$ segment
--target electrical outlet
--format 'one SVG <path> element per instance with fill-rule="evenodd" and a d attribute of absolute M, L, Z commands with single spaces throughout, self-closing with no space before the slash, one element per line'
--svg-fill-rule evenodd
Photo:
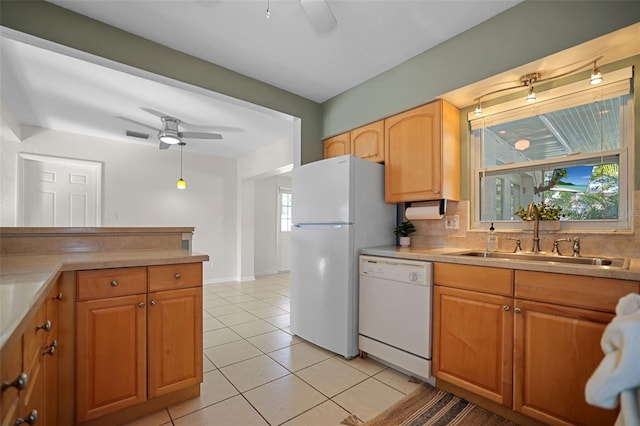
<path fill-rule="evenodd" d="M 445 217 L 445 229 L 452 229 L 456 230 L 459 229 L 459 215 L 448 215 L 446 216 Z"/>

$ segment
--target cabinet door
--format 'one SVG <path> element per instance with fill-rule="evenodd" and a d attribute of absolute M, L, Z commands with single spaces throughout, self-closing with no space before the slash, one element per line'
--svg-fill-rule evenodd
<path fill-rule="evenodd" d="M 358 157 L 375 162 L 384 162 L 384 120 L 382 120 L 351 131 L 350 135 L 351 143 L 351 153 Z"/>
<path fill-rule="evenodd" d="M 585 384 L 604 356 L 599 345 L 605 326 L 613 318 L 611 314 L 516 299 L 515 338 L 514 410 L 551 425 L 613 425 L 617 416 L 616 410 L 606 410 L 589 405 L 585 401 Z"/>
<path fill-rule="evenodd" d="M 79 302 L 76 305 L 77 326 L 76 357 L 76 395 L 77 421 L 82 422 L 145 401 L 146 393 L 146 294 Z"/>
<path fill-rule="evenodd" d="M 441 163 L 442 150 L 441 141 L 441 111 L 439 102 L 435 102 L 391 117 L 385 120 L 385 201 L 391 203 L 442 198 L 441 191 L 441 178 L 442 174 Z"/>
<path fill-rule="evenodd" d="M 328 139 L 324 140 L 323 144 L 324 146 L 324 158 L 329 158 L 349 154 L 351 153 L 350 148 L 351 145 L 350 140 L 350 134 L 349 132 L 341 134 Z"/>
<path fill-rule="evenodd" d="M 202 287 L 178 290 L 164 291 L 149 294 L 148 318 L 149 322 L 148 342 L 149 348 L 148 368 L 149 376 L 149 399 L 166 394 L 202 382 L 202 337 Z"/>
<path fill-rule="evenodd" d="M 513 329 L 512 298 L 439 286 L 434 286 L 434 318 L 433 369 L 435 377 L 442 379 L 496 402 L 510 407 L 512 402 L 512 367 Z"/>
<path fill-rule="evenodd" d="M 47 297 L 46 305 L 47 319 L 51 321 L 51 329 L 49 330 L 43 351 L 43 370 L 44 392 L 44 411 L 40 416 L 38 424 L 47 425 L 57 425 L 58 403 L 58 365 L 59 351 L 67 349 L 62 349 L 58 341 L 59 319 L 58 313 L 60 304 L 63 296 L 59 296 L 59 285 L 55 285 Z"/>

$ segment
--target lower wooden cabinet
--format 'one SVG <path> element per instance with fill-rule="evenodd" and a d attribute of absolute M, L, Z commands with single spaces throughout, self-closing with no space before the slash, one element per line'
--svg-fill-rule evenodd
<path fill-rule="evenodd" d="M 58 295 L 57 282 L 45 299 L 34 308 L 35 313 L 28 322 L 20 335 L 12 336 L 3 348 L 0 357 L 0 379 L 3 384 L 0 408 L 0 425 L 33 424 L 54 426 L 58 424 L 57 417 L 57 353 L 58 349 L 57 336 L 58 324 L 57 305 L 61 299 Z"/>
<path fill-rule="evenodd" d="M 639 282 L 526 271 L 512 271 L 499 277 L 493 268 L 436 263 L 434 269 L 434 313 L 433 370 L 436 377 L 547 424 L 554 425 L 614 425 L 618 410 L 606 410 L 586 404 L 584 395 L 586 382 L 603 358 L 600 342 L 604 329 L 614 316 L 615 301 L 629 293 L 637 293 L 640 289 Z M 512 295 L 505 295 L 506 284 L 503 279 L 512 276 Z M 483 277 L 494 277 L 487 282 Z"/>
<path fill-rule="evenodd" d="M 202 293 L 200 288 L 189 288 L 187 289 L 157 292 L 148 294 L 149 305 L 148 310 L 148 369 L 149 373 L 148 384 L 149 399 L 202 382 Z"/>
<path fill-rule="evenodd" d="M 434 346 L 433 365 L 434 375 L 451 383 L 467 389 L 490 400 L 507 406 L 511 405 L 513 337 L 513 316 L 509 309 L 513 299 L 508 297 L 438 286 L 434 290 Z"/>
<path fill-rule="evenodd" d="M 147 379 L 146 362 L 146 294 L 126 296 L 78 302 L 76 308 L 77 315 L 76 340 L 77 349 L 76 356 L 76 418 L 79 423 L 146 401 L 146 383 Z"/>
<path fill-rule="evenodd" d="M 202 382 L 202 263 L 184 264 L 86 271 L 78 274 L 78 294 L 90 299 L 76 302 L 76 421 L 80 423 L 91 420 L 197 385 Z M 79 288 L 87 285 L 93 286 L 90 290 Z"/>
<path fill-rule="evenodd" d="M 515 335 L 514 410 L 548 424 L 559 425 L 614 425 L 617 415 L 617 410 L 606 410 L 587 404 L 584 397 L 586 382 L 604 357 L 599 344 L 606 325 L 613 319 L 613 314 L 515 299 Z"/>

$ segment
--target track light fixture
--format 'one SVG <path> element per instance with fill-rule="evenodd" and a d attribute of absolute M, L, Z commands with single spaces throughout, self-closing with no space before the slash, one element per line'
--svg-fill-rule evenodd
<path fill-rule="evenodd" d="M 536 95 L 534 85 L 536 83 L 554 80 L 577 72 L 584 69 L 588 66 L 592 66 L 592 70 L 590 78 L 590 84 L 595 85 L 601 83 L 603 80 L 602 74 L 597 66 L 597 61 L 603 58 L 603 56 L 599 56 L 598 58 L 562 74 L 546 78 L 542 78 L 542 74 L 537 72 L 524 75 L 520 77 L 520 84 L 493 91 L 484 94 L 474 99 L 476 106 L 474 114 L 477 116 L 482 116 L 481 100 L 486 97 L 492 95 L 502 92 L 528 87 L 529 90 L 525 99 L 527 103 L 532 103 L 536 101 Z"/>
<path fill-rule="evenodd" d="M 593 69 L 591 73 L 590 80 L 590 84 L 592 85 L 596 85 L 602 82 L 603 80 L 602 75 L 599 69 L 596 64 L 597 60 L 594 60 L 593 65 Z"/>

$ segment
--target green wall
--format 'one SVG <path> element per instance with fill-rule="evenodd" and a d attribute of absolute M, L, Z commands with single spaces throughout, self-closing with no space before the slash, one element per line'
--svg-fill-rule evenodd
<path fill-rule="evenodd" d="M 157 74 L 178 80 L 301 118 L 301 148 L 302 164 L 322 157 L 321 130 L 321 108 L 320 104 L 213 64 L 115 28 L 49 3 L 29 0 L 8 1 L 2 0 L 0 4 L 0 24 L 9 28 Z"/>

